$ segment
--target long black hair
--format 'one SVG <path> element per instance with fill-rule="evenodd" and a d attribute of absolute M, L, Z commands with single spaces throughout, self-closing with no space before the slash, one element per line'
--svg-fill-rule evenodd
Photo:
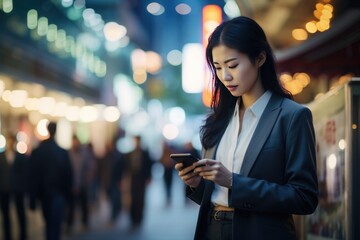
<path fill-rule="evenodd" d="M 227 126 L 231 116 L 234 111 L 234 107 L 238 98 L 231 95 L 231 94 L 222 83 L 216 74 L 212 53 L 213 48 L 221 44 L 229 48 L 237 50 L 239 52 L 247 55 L 253 64 L 263 51 L 266 55 L 266 60 L 260 68 L 260 79 L 265 90 L 269 90 L 273 93 L 291 99 L 292 94 L 283 88 L 278 78 L 276 70 L 274 56 L 263 29 L 253 20 L 247 17 L 241 16 L 224 22 L 218 26 L 210 36 L 206 50 L 206 60 L 212 76 L 213 92 L 211 107 L 213 111 L 207 118 L 200 131 L 201 135 L 201 141 L 204 148 L 207 149 L 215 145 L 220 139 Z"/>

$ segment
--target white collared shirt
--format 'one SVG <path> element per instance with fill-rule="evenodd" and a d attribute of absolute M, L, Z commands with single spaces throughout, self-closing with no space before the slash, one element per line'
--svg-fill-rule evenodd
<path fill-rule="evenodd" d="M 270 91 L 266 91 L 260 98 L 258 98 L 254 104 L 245 110 L 242 123 L 241 130 L 240 127 L 239 104 L 237 100 L 233 116 L 230 121 L 223 136 L 222 137 L 216 152 L 216 160 L 220 161 L 231 172 L 239 173 L 241 168 L 245 153 L 262 114 L 272 95 Z M 224 206 L 228 206 L 228 188 L 215 184 L 215 188 L 212 194 L 211 201 L 215 204 Z"/>

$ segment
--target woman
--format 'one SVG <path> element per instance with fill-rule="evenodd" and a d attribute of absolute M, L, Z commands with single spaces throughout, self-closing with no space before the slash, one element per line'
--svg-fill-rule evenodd
<path fill-rule="evenodd" d="M 194 239 L 260 239 L 297 239 L 292 214 L 311 214 L 318 205 L 315 147 L 315 138 L 310 110 L 292 100 L 291 94 L 282 88 L 277 76 L 273 54 L 265 35 L 260 26 L 251 19 L 243 16 L 221 23 L 210 36 L 206 52 L 207 62 L 212 73 L 214 92 L 212 102 L 212 112 L 207 118 L 201 129 L 201 141 L 203 146 L 202 159 L 187 168 L 182 168 L 181 162 L 175 165 L 180 177 L 187 185 L 187 196 L 200 205 L 199 215 Z"/>

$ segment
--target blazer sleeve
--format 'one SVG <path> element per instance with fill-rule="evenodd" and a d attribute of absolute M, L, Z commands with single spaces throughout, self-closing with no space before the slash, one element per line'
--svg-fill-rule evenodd
<path fill-rule="evenodd" d="M 229 206 L 245 211 L 296 214 L 310 214 L 316 209 L 318 202 L 318 189 L 316 169 L 316 150 L 315 135 L 313 127 L 311 111 L 308 108 L 302 107 L 297 109 L 285 116 L 280 116 L 269 137 L 278 139 L 280 136 L 284 139 L 280 141 L 285 145 L 272 148 L 265 153 L 263 147 L 253 167 L 248 176 L 233 173 L 233 184 L 232 188 L 229 192 Z"/>
<path fill-rule="evenodd" d="M 200 205 L 202 201 L 203 196 L 205 188 L 205 180 L 203 179 L 201 179 L 201 182 L 200 182 L 198 187 L 194 189 L 188 186 L 186 186 L 186 196 L 190 199 L 196 203 Z"/>

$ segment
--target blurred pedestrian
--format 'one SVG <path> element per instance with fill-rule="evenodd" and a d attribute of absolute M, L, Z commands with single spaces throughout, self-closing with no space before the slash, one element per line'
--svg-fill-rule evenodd
<path fill-rule="evenodd" d="M 71 193 L 73 178 L 70 159 L 68 151 L 62 148 L 56 143 L 55 138 L 56 130 L 57 126 L 55 122 L 50 122 L 47 127 L 49 138 L 41 142 L 38 147 L 34 149 L 30 157 L 30 197 L 31 195 L 30 206 L 34 211 L 38 199 L 41 204 L 42 211 L 45 224 L 45 232 L 46 240 L 60 240 L 61 238 L 66 203 Z"/>
<path fill-rule="evenodd" d="M 72 190 L 68 203 L 67 229 L 70 233 L 72 232 L 77 210 L 80 208 L 81 212 L 81 222 L 83 230 L 88 230 L 89 212 L 89 202 L 90 178 L 92 173 L 91 164 L 92 159 L 89 156 L 88 149 L 83 146 L 76 135 L 73 135 L 72 140 L 72 145 L 70 151 L 69 150 L 73 175 L 73 179 Z"/>
<path fill-rule="evenodd" d="M 90 142 L 84 145 L 84 152 L 88 160 L 89 166 L 87 177 L 88 177 L 89 189 L 88 193 L 89 203 L 89 214 L 90 216 L 95 209 L 95 208 L 98 202 L 99 178 L 98 175 L 98 159 L 95 155 L 93 147 L 93 144 Z"/>
<path fill-rule="evenodd" d="M 141 143 L 141 136 L 135 136 L 134 138 L 135 146 L 134 150 L 129 153 L 127 153 L 126 158 L 127 172 L 129 176 L 130 180 L 130 194 L 131 198 L 130 209 L 130 216 L 132 227 L 133 229 L 137 229 L 141 224 L 143 219 L 143 215 L 145 202 L 145 194 L 146 186 L 150 183 L 151 179 L 151 171 L 152 161 L 149 154 L 148 150 L 142 148 Z"/>
<path fill-rule="evenodd" d="M 170 154 L 174 152 L 174 151 L 169 144 L 170 143 L 164 142 L 163 145 L 163 150 L 160 162 L 164 168 L 164 173 L 163 177 L 165 189 L 166 199 L 166 205 L 167 207 L 171 205 L 171 193 L 173 182 L 174 164 L 175 166 L 174 161 L 170 158 Z"/>
<path fill-rule="evenodd" d="M 27 221 L 25 211 L 25 206 L 24 202 L 27 191 L 28 157 L 24 154 L 19 153 L 16 149 L 16 136 L 9 134 L 6 140 L 6 147 L 5 152 L 0 152 L 0 202 L 3 219 L 3 226 L 4 240 L 12 240 L 12 224 L 10 210 L 10 204 L 14 199 L 16 207 L 16 212 L 19 230 L 19 239 L 23 240 L 27 239 Z"/>
<path fill-rule="evenodd" d="M 117 219 L 122 209 L 122 201 L 121 182 L 123 178 L 123 174 L 125 169 L 125 163 L 122 155 L 117 148 L 117 142 L 118 138 L 114 138 L 111 142 L 108 143 L 105 158 L 104 160 L 108 163 L 110 167 L 109 176 L 109 181 L 106 187 L 106 191 L 111 205 L 111 220 L 110 224 L 113 225 Z"/>

